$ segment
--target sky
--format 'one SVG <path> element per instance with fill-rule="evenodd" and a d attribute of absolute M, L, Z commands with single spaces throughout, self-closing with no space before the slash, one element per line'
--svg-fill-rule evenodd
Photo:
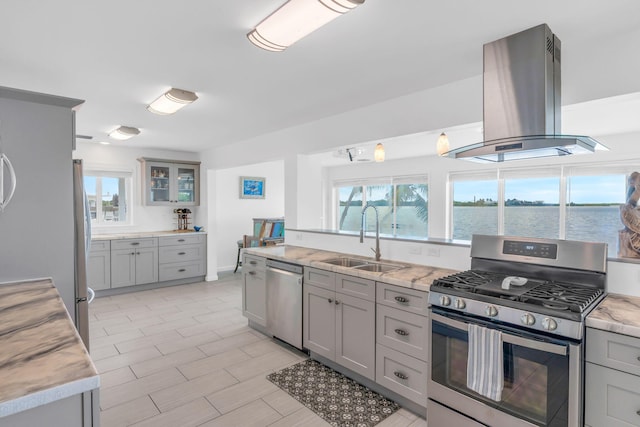
<path fill-rule="evenodd" d="M 568 202 L 579 203 L 624 203 L 626 196 L 626 177 L 622 175 L 604 175 L 602 176 L 576 176 L 568 178 Z M 543 201 L 547 203 L 559 203 L 559 178 L 533 178 L 531 179 L 513 179 L 505 181 L 505 199 L 514 199 L 532 201 Z M 497 181 L 460 181 L 455 183 L 454 200 L 459 201 L 471 201 L 483 198 L 497 200 L 498 196 L 498 188 Z"/>

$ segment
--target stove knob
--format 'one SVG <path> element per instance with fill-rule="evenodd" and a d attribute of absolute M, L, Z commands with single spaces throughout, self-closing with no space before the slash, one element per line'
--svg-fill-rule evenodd
<path fill-rule="evenodd" d="M 485 314 L 490 317 L 494 317 L 498 315 L 498 311 L 496 307 L 492 305 L 488 305 L 485 310 Z"/>
<path fill-rule="evenodd" d="M 557 322 L 554 320 L 550 318 L 545 318 L 542 323 L 542 327 L 547 330 L 550 331 L 556 330 L 557 328 Z"/>
<path fill-rule="evenodd" d="M 466 308 L 466 304 L 464 300 L 457 298 L 454 301 L 454 306 L 457 310 L 458 309 L 462 310 Z"/>
<path fill-rule="evenodd" d="M 525 325 L 530 326 L 534 325 L 536 321 L 535 317 L 531 314 L 530 313 L 526 313 L 521 316 L 521 322 Z"/>
<path fill-rule="evenodd" d="M 448 306 L 451 304 L 451 300 L 449 296 L 445 295 L 441 295 L 443 296 L 440 296 L 440 304 L 443 306 Z"/>

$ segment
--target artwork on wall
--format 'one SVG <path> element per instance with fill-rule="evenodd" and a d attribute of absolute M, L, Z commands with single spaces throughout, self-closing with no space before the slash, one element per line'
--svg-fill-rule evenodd
<path fill-rule="evenodd" d="M 240 198 L 251 199 L 264 199 L 265 195 L 266 179 L 262 177 L 240 177 Z"/>
<path fill-rule="evenodd" d="M 640 197 L 640 172 L 633 172 L 628 179 L 628 184 L 627 199 L 626 203 L 620 206 L 621 220 L 625 227 L 619 231 L 619 257 L 640 258 L 640 212 L 638 204 Z"/>

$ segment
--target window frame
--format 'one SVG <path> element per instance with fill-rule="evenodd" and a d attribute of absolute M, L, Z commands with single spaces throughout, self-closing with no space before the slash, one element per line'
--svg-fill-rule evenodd
<path fill-rule="evenodd" d="M 427 239 L 429 232 L 428 212 L 429 206 L 429 182 L 428 175 L 417 175 L 395 176 L 370 178 L 350 180 L 336 180 L 332 182 L 332 188 L 333 192 L 332 199 L 332 225 L 335 230 L 342 231 L 350 231 L 340 229 L 339 223 L 340 213 L 340 202 L 339 189 L 345 187 L 362 187 L 362 207 L 366 206 L 368 194 L 367 187 L 378 186 L 391 186 L 395 194 L 398 185 L 417 184 L 424 184 L 426 188 L 426 207 L 427 213 L 426 232 L 426 236 L 416 236 L 398 235 L 397 220 L 398 207 L 396 204 L 396 199 L 394 196 L 392 209 L 393 215 L 391 221 L 393 234 L 384 233 L 384 236 L 396 238 L 412 238 Z"/>
<path fill-rule="evenodd" d="M 522 179 L 548 177 L 559 177 L 559 207 L 560 208 L 558 238 L 566 240 L 567 228 L 567 218 L 570 201 L 570 196 L 568 192 L 570 178 L 578 176 L 591 176 L 624 175 L 627 179 L 632 172 L 640 170 L 637 159 L 633 161 L 616 162 L 606 166 L 594 163 L 587 163 L 553 166 L 517 168 L 499 168 L 488 170 L 478 170 L 471 172 L 448 172 L 447 183 L 448 187 L 447 192 L 447 238 L 452 239 L 454 230 L 453 217 L 453 204 L 454 186 L 456 182 L 475 180 L 496 180 L 498 189 L 498 235 L 504 235 L 505 223 L 505 180 L 512 179 Z"/>
<path fill-rule="evenodd" d="M 83 174 L 83 185 L 85 177 L 92 177 L 96 178 L 96 218 L 91 220 L 92 228 L 111 228 L 124 227 L 133 225 L 133 172 L 129 170 L 111 170 L 113 168 L 85 167 Z M 97 196 L 102 193 L 102 178 L 113 178 L 124 179 L 125 196 L 123 199 L 119 193 L 119 203 L 124 202 L 124 207 L 126 214 L 126 221 L 106 221 L 102 219 L 102 198 Z"/>

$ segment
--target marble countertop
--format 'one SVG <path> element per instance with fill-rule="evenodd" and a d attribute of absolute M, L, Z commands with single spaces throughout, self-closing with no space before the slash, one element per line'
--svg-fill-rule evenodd
<path fill-rule="evenodd" d="M 586 326 L 607 331 L 618 333 L 640 338 L 640 297 L 629 296 L 616 294 L 608 294 L 602 302 L 590 313 L 586 319 Z"/>
<path fill-rule="evenodd" d="M 100 387 L 100 379 L 96 369 L 51 279 L 39 279 L 35 280 L 0 284 L 0 418 Z"/>
<path fill-rule="evenodd" d="M 91 236 L 92 240 L 112 240 L 132 238 L 141 238 L 156 237 L 169 236 L 179 234 L 206 234 L 205 231 L 196 232 L 193 230 L 168 230 L 166 231 L 135 232 L 116 233 L 110 234 L 95 234 Z"/>
<path fill-rule="evenodd" d="M 309 267 L 314 267 L 364 278 L 422 291 L 428 291 L 433 280 L 445 276 L 456 273 L 458 271 L 435 267 L 381 259 L 381 263 L 401 265 L 402 268 L 380 273 L 329 264 L 322 261 L 343 256 L 367 260 L 369 262 L 375 262 L 374 258 L 369 258 L 348 254 L 287 245 L 277 245 L 268 247 L 246 248 L 245 252 L 273 259 L 290 262 Z"/>

